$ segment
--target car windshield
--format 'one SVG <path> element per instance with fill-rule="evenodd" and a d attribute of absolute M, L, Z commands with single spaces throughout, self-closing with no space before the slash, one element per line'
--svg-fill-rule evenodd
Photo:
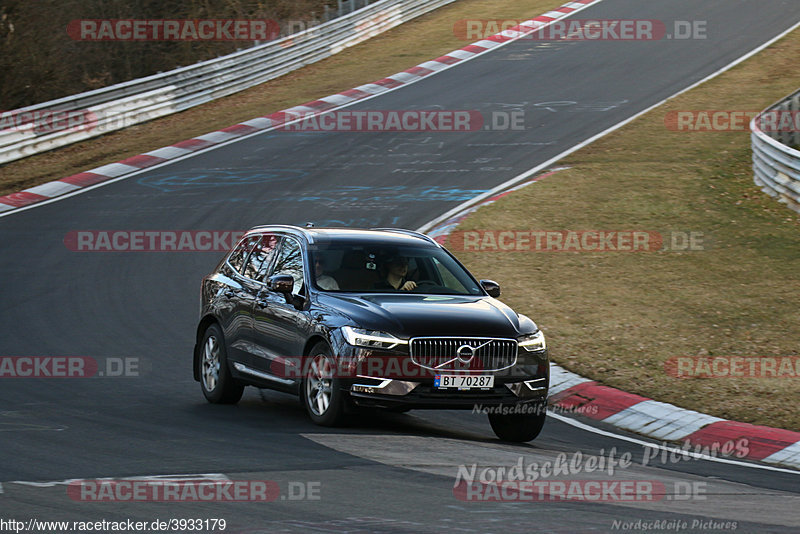
<path fill-rule="evenodd" d="M 443 249 L 430 246 L 403 246 L 366 243 L 337 243 L 316 244 L 310 251 L 311 271 L 316 287 L 324 291 L 356 292 L 362 293 L 405 292 L 457 295 L 482 295 L 483 291 L 471 275 Z"/>

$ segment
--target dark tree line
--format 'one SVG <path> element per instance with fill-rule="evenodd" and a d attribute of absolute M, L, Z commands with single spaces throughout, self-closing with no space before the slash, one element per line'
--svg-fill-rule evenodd
<path fill-rule="evenodd" d="M 253 42 L 233 41 L 183 41 L 93 42 L 72 40 L 67 32 L 68 22 L 78 19 L 270 19 L 279 21 L 284 28 L 292 21 L 321 18 L 327 0 L 0 0 L 0 111 L 13 109 L 115 84 L 209 59 L 251 46 Z"/>

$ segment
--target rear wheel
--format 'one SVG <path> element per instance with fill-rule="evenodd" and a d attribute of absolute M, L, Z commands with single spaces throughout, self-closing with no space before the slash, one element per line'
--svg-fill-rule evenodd
<path fill-rule="evenodd" d="M 240 400 L 243 394 L 244 386 L 237 382 L 231 375 L 227 363 L 227 358 L 223 334 L 217 324 L 211 324 L 205 332 L 203 338 L 200 364 L 201 368 L 201 388 L 205 397 L 209 402 L 219 404 L 235 404 Z"/>
<path fill-rule="evenodd" d="M 526 442 L 535 439 L 540 433 L 544 425 L 546 417 L 546 410 L 543 406 L 541 413 L 529 414 L 502 414 L 490 413 L 488 417 L 491 426 L 498 438 L 504 441 L 515 442 Z"/>
<path fill-rule="evenodd" d="M 339 378 L 335 376 L 336 363 L 327 344 L 319 343 L 312 348 L 309 355 L 301 390 L 301 397 L 309 415 L 314 423 L 324 426 L 335 426 L 343 422 L 345 415 L 345 401 Z"/>

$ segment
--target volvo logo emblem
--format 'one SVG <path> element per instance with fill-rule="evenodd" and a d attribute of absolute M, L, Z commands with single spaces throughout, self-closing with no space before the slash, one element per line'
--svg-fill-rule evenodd
<path fill-rule="evenodd" d="M 475 354 L 475 349 L 468 345 L 463 345 L 457 348 L 456 353 L 458 359 L 461 363 L 466 364 L 470 362 L 474 358 Z"/>

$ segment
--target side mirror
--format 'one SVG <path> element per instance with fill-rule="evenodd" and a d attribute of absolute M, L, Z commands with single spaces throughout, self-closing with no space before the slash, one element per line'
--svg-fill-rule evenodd
<path fill-rule="evenodd" d="M 287 295 L 292 293 L 294 282 L 292 275 L 282 274 L 277 275 L 274 275 L 269 278 L 267 284 L 267 288 L 271 291 L 273 291 Z"/>
<path fill-rule="evenodd" d="M 491 280 L 480 280 L 480 283 L 483 289 L 492 297 L 496 298 L 500 296 L 501 290 L 499 284 Z"/>

